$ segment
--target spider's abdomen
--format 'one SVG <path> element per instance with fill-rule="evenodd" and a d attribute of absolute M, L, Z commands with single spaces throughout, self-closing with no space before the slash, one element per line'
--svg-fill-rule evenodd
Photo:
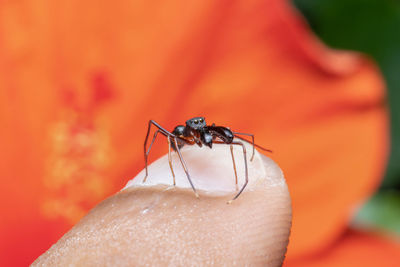
<path fill-rule="evenodd" d="M 232 132 L 229 128 L 220 126 L 211 126 L 209 127 L 208 128 L 209 132 L 214 136 L 218 137 L 219 138 L 224 142 L 228 144 L 229 144 L 233 141 L 234 137 L 233 133 Z"/>

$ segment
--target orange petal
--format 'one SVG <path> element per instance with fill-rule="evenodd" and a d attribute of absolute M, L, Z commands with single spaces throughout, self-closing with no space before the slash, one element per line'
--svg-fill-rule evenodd
<path fill-rule="evenodd" d="M 355 230 L 350 230 L 335 243 L 331 245 L 328 249 L 312 256 L 286 260 L 284 267 L 294 266 L 299 267 L 305 266 L 310 267 L 318 266 L 331 267 L 329 266 L 335 267 L 339 266 L 344 267 L 362 266 L 367 267 L 383 266 L 388 267 L 394 267 L 399 265 L 400 259 L 400 243 L 396 241 L 375 234 L 353 231 Z"/>
<path fill-rule="evenodd" d="M 293 198 L 294 221 L 288 257 L 319 250 L 333 242 L 344 230 L 354 207 L 374 191 L 381 178 L 387 155 L 388 143 L 388 126 L 382 78 L 372 63 L 357 54 L 330 51 L 312 36 L 303 21 L 285 0 L 252 0 L 245 3 L 228 1 L 170 1 L 154 6 L 152 2 L 130 0 L 98 4 L 98 1 L 37 2 L 32 1 L 2 2 L 0 10 L 0 83 L 5 90 L 0 90 L 0 123 L 7 126 L 0 133 L 0 156 L 4 163 L 0 168 L 0 178 L 9 188 L 0 188 L 2 214 L 6 214 L 1 224 L 0 235 L 8 231 L 11 224 L 17 226 L 22 213 L 26 222 L 41 222 L 34 225 L 47 225 L 56 217 L 72 223 L 97 202 L 118 189 L 143 166 L 143 142 L 148 120 L 153 118 L 169 129 L 194 115 L 205 115 L 208 121 L 228 126 L 235 130 L 254 133 L 258 143 L 275 150 L 273 155 L 285 172 Z M 57 236 L 66 229 L 65 223 L 55 222 L 54 228 L 49 230 L 49 236 Z M 14 230 L 8 237 L 37 245 L 37 239 L 21 240 Z M 160 140 L 152 157 L 166 151 Z"/>

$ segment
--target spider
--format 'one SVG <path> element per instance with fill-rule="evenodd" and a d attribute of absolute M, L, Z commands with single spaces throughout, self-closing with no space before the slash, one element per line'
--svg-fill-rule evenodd
<path fill-rule="evenodd" d="M 203 144 L 211 149 L 213 144 L 229 144 L 231 153 L 235 177 L 236 187 L 237 193 L 229 203 L 238 198 L 248 184 L 248 171 L 245 145 L 240 141 L 233 140 L 235 137 L 243 141 L 250 143 L 251 142 L 238 135 L 242 135 L 251 137 L 252 151 L 251 161 L 253 160 L 256 147 L 268 152 L 273 152 L 256 144 L 254 144 L 254 134 L 234 132 L 227 127 L 213 125 L 207 125 L 204 117 L 195 117 L 186 121 L 186 125 L 177 125 L 172 132 L 169 132 L 153 120 L 150 120 L 148 124 L 148 128 L 144 144 L 144 149 L 145 167 L 146 173 L 142 183 L 146 182 L 148 175 L 148 156 L 152 146 L 158 134 L 160 133 L 166 137 L 168 142 L 168 158 L 169 164 L 173 178 L 173 183 L 175 187 L 175 176 L 172 165 L 171 154 L 171 148 L 177 153 L 188 180 L 197 198 L 199 197 L 195 187 L 192 181 L 187 167 L 180 150 L 185 145 L 197 145 L 201 148 Z M 238 192 L 238 181 L 235 161 L 233 151 L 233 145 L 237 145 L 242 147 L 244 159 L 245 171 L 245 182 Z M 158 128 L 155 132 L 152 140 L 147 150 L 147 143 L 152 124 L 153 125 Z"/>

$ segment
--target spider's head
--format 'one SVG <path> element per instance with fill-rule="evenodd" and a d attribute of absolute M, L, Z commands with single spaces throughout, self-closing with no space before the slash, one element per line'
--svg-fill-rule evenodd
<path fill-rule="evenodd" d="M 196 117 L 186 121 L 186 126 L 195 130 L 198 130 L 204 128 L 206 126 L 206 122 L 204 117 Z"/>

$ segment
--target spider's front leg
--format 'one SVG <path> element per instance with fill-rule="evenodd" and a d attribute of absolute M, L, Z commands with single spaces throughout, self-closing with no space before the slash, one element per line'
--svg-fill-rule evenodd
<path fill-rule="evenodd" d="M 160 133 L 167 137 L 169 145 L 169 154 L 168 152 L 170 166 L 174 181 L 175 186 L 175 175 L 172 167 L 171 152 L 171 145 L 178 154 L 179 158 L 183 167 L 189 182 L 197 198 L 199 196 L 193 184 L 185 162 L 181 154 L 180 149 L 184 144 L 191 144 L 189 141 L 174 134 L 169 132 L 153 120 L 149 120 L 148 128 L 144 144 L 144 150 L 145 166 L 146 174 L 143 180 L 144 183 L 148 176 L 148 156 L 150 152 L 152 146 L 159 132 Z M 153 125 L 158 128 L 154 135 L 151 144 L 147 150 L 147 143 L 151 128 L 152 124 Z M 182 126 L 177 126 L 174 131 L 174 133 L 179 130 L 181 130 Z"/>
<path fill-rule="evenodd" d="M 157 136 L 160 131 L 161 130 L 157 130 L 154 134 L 153 138 L 147 151 L 146 150 L 146 141 L 145 144 L 145 155 L 144 153 L 145 161 L 145 168 L 146 174 L 142 182 L 145 183 L 148 176 L 148 156 L 152 146 Z M 146 140 L 147 142 L 147 138 L 146 136 Z"/>
<path fill-rule="evenodd" d="M 148 128 L 144 144 L 144 149 L 145 169 L 145 176 L 143 180 L 143 182 L 145 182 L 148 176 L 148 156 L 150 152 L 152 146 L 158 134 L 159 133 L 160 133 L 167 137 L 175 137 L 175 135 L 174 135 L 165 129 L 156 122 L 152 120 L 150 120 L 148 124 Z M 153 125 L 158 128 L 156 132 L 155 132 L 151 143 L 150 144 L 149 148 L 147 150 L 147 143 L 151 128 L 152 124 Z"/>
<path fill-rule="evenodd" d="M 177 137 L 174 137 L 173 140 L 174 143 L 176 148 L 176 151 L 178 154 L 180 161 L 185 172 L 188 180 L 195 194 L 196 198 L 199 198 L 199 195 L 196 190 L 190 176 L 188 169 L 186 165 L 186 163 L 183 158 L 181 153 L 180 148 L 178 144 Z"/>
<path fill-rule="evenodd" d="M 172 163 L 171 152 L 171 137 L 167 137 L 168 143 L 168 158 L 169 164 L 173 178 L 173 183 L 174 187 L 176 185 L 175 176 L 173 169 Z"/>

